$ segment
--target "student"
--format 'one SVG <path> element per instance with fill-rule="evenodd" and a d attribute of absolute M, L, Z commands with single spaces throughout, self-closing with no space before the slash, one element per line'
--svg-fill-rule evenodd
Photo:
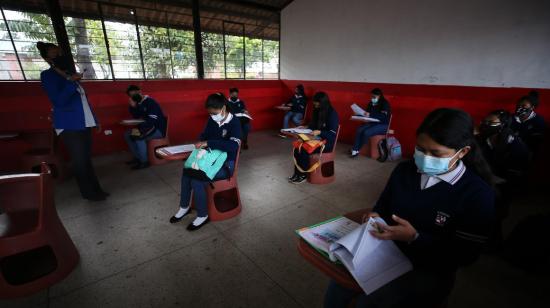
<path fill-rule="evenodd" d="M 414 269 L 368 295 L 360 294 L 355 307 L 434 307 L 442 302 L 449 294 L 454 283 L 454 278 L 457 268 L 470 264 L 477 259 L 492 230 L 494 215 L 494 193 L 490 183 L 492 175 L 487 164 L 481 155 L 473 134 L 473 123 L 469 115 L 460 110 L 443 108 L 432 111 L 425 119 L 417 130 L 416 147 L 414 160 L 400 163 L 394 170 L 384 190 L 369 216 L 381 216 L 389 226 L 379 226 L 383 231 L 372 235 L 382 240 L 393 240 L 399 248 L 411 261 Z M 350 300 L 358 294 L 331 281 L 325 297 L 325 307 L 349 307 Z"/>
<path fill-rule="evenodd" d="M 283 105 L 291 107 L 291 110 L 286 113 L 284 117 L 283 128 L 288 128 L 290 120 L 296 125 L 300 125 L 305 116 L 307 101 L 305 94 L 304 86 L 300 84 L 295 87 L 295 93 L 289 101 Z M 286 135 L 282 134 L 279 134 L 279 137 L 286 138 Z"/>
<path fill-rule="evenodd" d="M 326 141 L 325 147 L 323 152 L 330 152 L 333 150 L 336 139 L 339 123 L 338 115 L 331 104 L 328 95 L 323 92 L 317 92 L 313 98 L 313 107 L 314 105 L 312 119 L 308 127 L 309 129 L 313 130 L 312 135 L 317 136 Z M 307 170 L 310 166 L 310 154 L 302 149 L 299 152 L 296 148 L 294 151 L 294 156 L 298 164 L 302 170 Z M 296 184 L 303 183 L 307 178 L 307 174 L 302 172 L 297 167 L 296 166 L 294 169 L 294 174 L 288 178 L 289 182 Z M 314 153 L 320 153 L 320 148 L 319 147 Z"/>
<path fill-rule="evenodd" d="M 50 64 L 50 68 L 41 72 L 41 82 L 53 107 L 53 122 L 55 130 L 65 145 L 71 157 L 72 170 L 75 176 L 82 197 L 91 201 L 104 201 L 109 194 L 101 188 L 95 173 L 91 158 L 91 149 L 92 143 L 91 128 L 96 126 L 99 132 L 101 129 L 92 110 L 84 89 L 79 82 L 83 75 L 76 73 L 70 58 L 62 54 L 61 49 L 52 43 L 37 42 L 36 46 L 45 61 Z"/>
<path fill-rule="evenodd" d="M 223 94 L 217 93 L 209 96 L 205 103 L 205 107 L 210 115 L 205 128 L 199 139 L 200 141 L 195 144 L 195 148 L 208 148 L 222 151 L 227 153 L 226 167 L 222 167 L 213 180 L 227 179 L 233 174 L 237 152 L 241 143 L 241 125 L 239 120 L 230 113 L 227 105 L 227 101 Z M 192 231 L 197 230 L 209 222 L 207 207 L 206 187 L 210 183 L 193 178 L 186 175 L 182 175 L 181 184 L 181 191 L 180 208 L 176 214 L 170 218 L 170 223 L 175 223 L 180 221 L 190 212 L 191 196 L 191 192 L 193 192 L 194 203 L 197 211 L 197 216 L 192 223 L 188 225 L 187 230 Z"/>
<path fill-rule="evenodd" d="M 527 171 L 529 160 L 529 150 L 522 140 L 515 135 L 511 128 L 512 123 L 514 120 L 512 115 L 503 109 L 490 112 L 481 123 L 479 130 L 478 140 L 484 157 L 489 164 L 494 175 L 503 179 L 510 183 L 517 183 Z"/>
<path fill-rule="evenodd" d="M 129 113 L 136 119 L 144 119 L 144 123 L 139 124 L 137 128 L 127 130 L 123 136 L 134 158 L 126 163 L 131 166 L 135 170 L 149 167 L 147 152 L 147 140 L 164 138 L 166 134 L 167 122 L 160 106 L 154 99 L 146 95 L 142 95 L 141 89 L 136 85 L 129 85 L 126 92 L 129 98 Z"/>
<path fill-rule="evenodd" d="M 381 122 L 374 122 L 361 125 L 356 132 L 354 145 L 350 152 L 350 157 L 353 158 L 357 157 L 362 146 L 367 143 L 369 138 L 373 136 L 386 134 L 388 127 L 391 114 L 391 110 L 389 102 L 385 98 L 380 88 L 374 88 L 371 92 L 371 100 L 368 105 L 364 116 L 377 119 Z"/>
<path fill-rule="evenodd" d="M 231 113 L 235 115 L 243 113 L 249 115 L 249 113 L 246 107 L 245 102 L 239 99 L 239 92 L 238 88 L 230 88 L 229 91 L 230 96 L 228 101 Z M 241 123 L 242 137 L 242 150 L 248 150 L 248 144 L 247 140 L 250 129 L 250 119 L 246 117 L 242 116 L 237 116 Z"/>
<path fill-rule="evenodd" d="M 535 113 L 535 109 L 537 108 L 539 103 L 538 92 L 536 91 L 531 91 L 527 96 L 521 97 L 516 106 L 515 120 L 513 123 L 512 128 L 525 143 L 533 154 L 536 152 L 543 140 L 545 128 L 545 121 L 541 116 Z"/>

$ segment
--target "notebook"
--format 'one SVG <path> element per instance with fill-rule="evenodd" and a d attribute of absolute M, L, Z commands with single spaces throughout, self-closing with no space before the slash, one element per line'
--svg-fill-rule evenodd
<path fill-rule="evenodd" d="M 281 132 L 284 132 L 296 134 L 311 134 L 313 131 L 311 129 L 303 128 L 288 128 L 286 129 L 281 129 Z"/>
<path fill-rule="evenodd" d="M 245 117 L 251 120 L 254 119 L 251 116 L 245 113 L 236 113 L 235 116 L 238 117 Z"/>
<path fill-rule="evenodd" d="M 305 227 L 295 231 L 296 233 L 310 245 L 328 258 L 329 248 L 332 243 L 338 240 L 358 227 L 359 224 L 345 217 L 340 216 L 335 218 L 319 223 L 309 227 Z"/>
<path fill-rule="evenodd" d="M 160 153 L 161 154 L 168 155 L 172 155 L 179 154 L 187 152 L 191 152 L 195 149 L 195 145 L 193 144 L 184 144 L 186 145 L 181 145 L 165 147 L 161 148 L 156 151 Z"/>
<path fill-rule="evenodd" d="M 144 123 L 145 121 L 141 119 L 129 119 L 121 121 L 122 124 L 132 125 L 137 124 Z"/>
<path fill-rule="evenodd" d="M 368 122 L 380 122 L 380 120 L 375 118 L 366 117 L 366 116 L 355 115 L 350 118 L 353 120 L 358 120 Z"/>
<path fill-rule="evenodd" d="M 378 231 L 375 223 L 386 225 L 385 221 L 379 217 L 374 218 L 370 218 L 368 222 L 356 228 L 351 232 L 332 243 L 329 247 L 329 256 L 332 261 L 340 261 L 350 272 L 366 294 L 369 294 L 402 275 L 413 269 L 412 263 L 391 240 L 380 240 L 374 237 L 369 231 Z"/>

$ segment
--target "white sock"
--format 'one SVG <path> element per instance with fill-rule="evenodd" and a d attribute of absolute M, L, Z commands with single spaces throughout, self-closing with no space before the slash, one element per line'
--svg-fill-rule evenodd
<path fill-rule="evenodd" d="M 189 206 L 185 208 L 180 208 L 176 214 L 174 216 L 179 219 L 180 218 L 183 216 L 189 211 L 190 207 Z"/>
<path fill-rule="evenodd" d="M 209 215 L 202 217 L 196 217 L 194 221 L 191 223 L 195 226 L 198 226 L 202 224 L 207 220 L 208 216 Z"/>
<path fill-rule="evenodd" d="M 353 150 L 351 152 L 352 155 L 355 155 L 359 153 L 359 151 Z"/>

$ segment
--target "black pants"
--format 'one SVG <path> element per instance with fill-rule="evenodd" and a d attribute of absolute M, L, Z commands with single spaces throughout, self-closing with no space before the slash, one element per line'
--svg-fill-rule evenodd
<path fill-rule="evenodd" d="M 70 154 L 72 170 L 74 174 L 81 193 L 82 197 L 86 198 L 90 198 L 102 193 L 102 189 L 99 183 L 94 170 L 91 159 L 91 146 L 92 142 L 91 129 L 87 128 L 84 130 L 65 130 L 59 135 Z"/>

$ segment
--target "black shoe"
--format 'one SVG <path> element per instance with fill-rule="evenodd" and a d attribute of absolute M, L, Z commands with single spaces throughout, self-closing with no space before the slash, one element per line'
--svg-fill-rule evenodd
<path fill-rule="evenodd" d="M 197 226 L 194 225 L 192 221 L 187 227 L 187 230 L 192 231 L 198 230 L 199 229 L 203 226 L 207 224 L 210 221 L 209 216 L 203 223 Z"/>
<path fill-rule="evenodd" d="M 355 150 L 350 150 L 349 155 L 350 158 L 354 158 L 358 157 L 360 153 L 359 152 L 358 150 L 355 154 L 354 151 Z"/>
<path fill-rule="evenodd" d="M 299 175 L 290 183 L 296 184 L 300 184 L 306 181 L 307 179 L 307 175 Z"/>
<path fill-rule="evenodd" d="M 287 178 L 288 180 L 288 182 L 293 182 L 298 176 L 297 172 L 296 174 L 295 172 L 293 175 Z"/>
<path fill-rule="evenodd" d="M 137 159 L 135 158 L 133 159 L 124 163 L 127 165 L 135 165 L 140 163 L 141 162 Z"/>
<path fill-rule="evenodd" d="M 99 194 L 106 196 L 104 197 L 109 197 L 110 195 L 110 193 L 104 191 L 100 191 Z"/>
<path fill-rule="evenodd" d="M 242 146 L 243 150 L 248 150 L 249 148 L 248 144 L 246 142 L 242 144 L 244 145 Z"/>
<path fill-rule="evenodd" d="M 136 170 L 148 168 L 151 165 L 147 162 L 143 163 L 139 163 L 133 166 L 131 169 Z"/>
<path fill-rule="evenodd" d="M 173 224 L 178 222 L 180 221 L 191 212 L 191 209 L 189 209 L 184 215 L 179 218 L 177 218 L 174 216 L 173 216 L 170 218 L 169 222 Z"/>
<path fill-rule="evenodd" d="M 106 200 L 106 196 L 103 194 L 99 194 L 91 196 L 85 197 L 83 198 L 93 202 L 105 201 Z"/>

